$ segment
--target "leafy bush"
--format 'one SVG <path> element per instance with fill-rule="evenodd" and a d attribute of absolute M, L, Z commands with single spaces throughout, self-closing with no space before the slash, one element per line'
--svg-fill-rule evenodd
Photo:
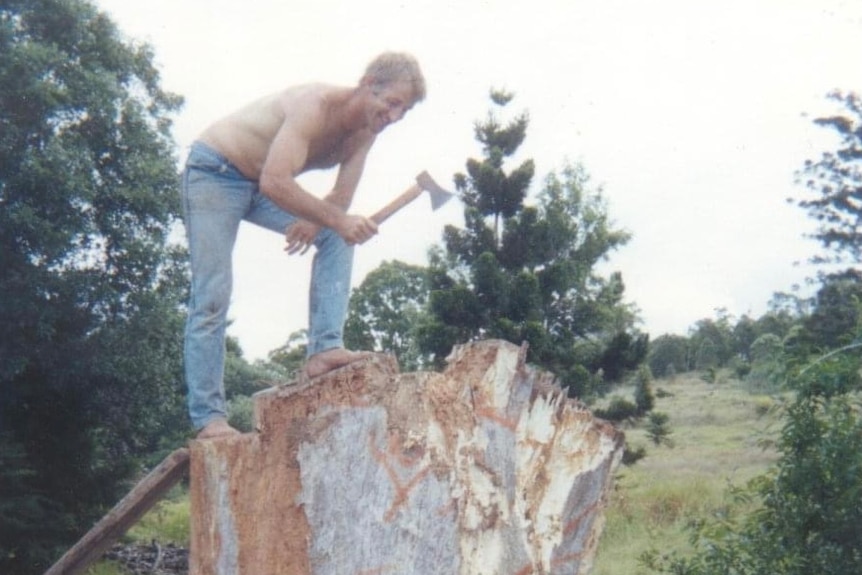
<path fill-rule="evenodd" d="M 646 456 L 646 450 L 642 445 L 635 448 L 631 447 L 626 441 L 621 461 L 623 465 L 630 466 Z"/>
<path fill-rule="evenodd" d="M 614 396 L 611 400 L 608 408 L 598 408 L 594 410 L 595 416 L 609 421 L 618 423 L 630 419 L 638 417 L 638 408 L 636 404 L 620 396 Z"/>
<path fill-rule="evenodd" d="M 251 397 L 239 395 L 228 401 L 228 411 L 229 415 L 228 420 L 230 425 L 242 432 L 249 432 L 253 430 L 253 407 L 254 403 Z"/>
<path fill-rule="evenodd" d="M 787 409 L 781 435 L 777 445 L 780 455 L 774 471 L 756 478 L 735 495 L 760 504 L 755 512 L 743 517 L 717 516 L 695 523 L 693 538 L 697 551 L 692 557 L 664 556 L 653 550 L 642 558 L 644 565 L 659 572 L 677 575 L 760 575 L 766 573 L 777 575 L 808 575 L 812 574 L 857 575 L 862 572 L 862 455 L 862 422 L 858 402 L 860 360 L 845 356 L 829 355 L 801 370 L 792 383 L 798 393 Z"/>

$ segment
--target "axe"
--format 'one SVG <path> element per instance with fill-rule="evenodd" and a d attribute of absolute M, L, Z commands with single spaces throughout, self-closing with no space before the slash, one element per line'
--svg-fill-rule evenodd
<path fill-rule="evenodd" d="M 450 199 L 454 194 L 445 190 L 425 171 L 417 175 L 414 184 L 384 207 L 369 218 L 379 225 L 396 212 L 417 198 L 423 191 L 427 191 L 431 200 L 432 210 L 436 211 Z"/>

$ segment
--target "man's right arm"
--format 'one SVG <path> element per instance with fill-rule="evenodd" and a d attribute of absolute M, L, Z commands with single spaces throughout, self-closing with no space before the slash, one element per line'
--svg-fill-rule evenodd
<path fill-rule="evenodd" d="M 309 129 L 309 126 L 298 126 L 287 120 L 280 128 L 273 141 L 261 172 L 259 183 L 261 192 L 283 209 L 298 217 L 334 230 L 347 242 L 351 244 L 363 243 L 376 233 L 376 226 L 365 217 L 346 214 L 343 209 L 333 203 L 318 198 L 303 189 L 295 179 L 296 174 L 300 173 L 306 162 L 309 145 L 309 138 L 303 135 L 303 129 Z"/>

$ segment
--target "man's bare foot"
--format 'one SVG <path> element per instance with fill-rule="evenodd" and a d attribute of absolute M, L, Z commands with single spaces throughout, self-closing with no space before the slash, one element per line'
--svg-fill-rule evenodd
<path fill-rule="evenodd" d="M 226 419 L 221 418 L 213 420 L 200 430 L 196 437 L 199 440 L 238 435 L 240 432 L 229 425 Z"/>
<path fill-rule="evenodd" d="M 309 378 L 313 378 L 349 364 L 372 356 L 373 352 L 360 352 L 352 351 L 342 348 L 333 348 L 316 354 L 310 357 L 307 361 L 305 367 L 305 373 Z"/>

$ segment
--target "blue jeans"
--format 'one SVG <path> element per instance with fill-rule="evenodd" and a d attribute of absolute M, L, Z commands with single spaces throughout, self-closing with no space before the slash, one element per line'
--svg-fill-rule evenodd
<path fill-rule="evenodd" d="M 222 155 L 198 141 L 192 146 L 183 176 L 182 189 L 183 210 L 190 255 L 191 275 L 191 290 L 184 348 L 189 413 L 194 427 L 200 429 L 215 418 L 227 416 L 223 382 L 226 322 L 232 288 L 232 253 L 240 222 L 246 220 L 281 234 L 298 218 L 280 208 L 260 192 L 257 182 L 248 180 Z M 314 241 L 316 251 L 312 266 L 309 307 L 308 356 L 343 345 L 343 326 L 346 316 L 353 260 L 353 247 L 348 245 L 331 229 L 323 228 Z"/>

